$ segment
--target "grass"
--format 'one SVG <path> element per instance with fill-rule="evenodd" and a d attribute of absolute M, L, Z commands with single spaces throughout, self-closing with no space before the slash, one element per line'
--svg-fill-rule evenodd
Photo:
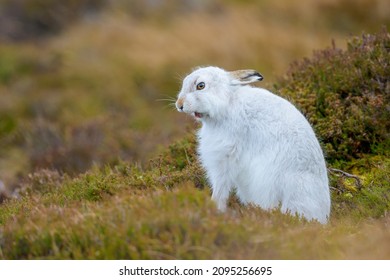
<path fill-rule="evenodd" d="M 388 104 L 388 32 L 380 26 L 388 24 L 385 1 L 356 1 L 351 9 L 350 1 L 279 1 L 217 1 L 197 7 L 184 7 L 171 2 L 152 11 L 144 1 L 137 2 L 137 17 L 124 1 L 117 1 L 91 18 L 80 18 L 75 23 L 61 26 L 62 32 L 50 37 L 45 34 L 33 41 L 5 42 L 0 46 L 0 178 L 7 188 L 0 201 L 0 259 L 389 259 L 390 160 L 386 137 L 389 127 L 385 109 Z M 195 66 L 213 64 L 230 69 L 241 68 L 256 68 L 269 80 L 265 87 L 272 87 L 295 103 L 309 117 L 325 149 L 330 166 L 358 175 L 363 185 L 359 189 L 354 180 L 330 174 L 332 202 L 330 222 L 325 226 L 280 213 L 277 209 L 269 212 L 250 206 L 241 206 L 233 194 L 229 201 L 229 212 L 219 213 L 210 198 L 210 190 L 196 157 L 195 124 L 168 107 L 179 89 L 181 76 Z M 330 44 L 332 37 L 338 42 L 350 33 L 360 34 L 363 28 L 372 34 L 353 38 L 343 47 L 335 47 L 315 52 L 311 57 L 292 64 L 284 77 L 279 77 L 297 57 L 309 56 L 313 49 L 321 49 Z M 354 121 L 347 122 L 348 126 L 337 127 L 339 119 L 359 120 L 361 116 L 365 122 L 363 128 Z M 355 79 L 359 69 L 366 79 Z M 168 102 L 155 102 L 165 98 Z"/>
<path fill-rule="evenodd" d="M 186 139 L 174 144 L 162 156 L 154 159 L 146 170 L 125 162 L 115 166 L 92 170 L 74 179 L 51 171 L 43 171 L 30 176 L 21 198 L 7 201 L 1 205 L 0 212 L 1 235 L 0 244 L 0 257 L 6 259 L 33 259 L 37 258 L 52 259 L 389 259 L 388 210 L 390 206 L 389 179 L 389 159 L 378 156 L 365 159 L 372 168 L 366 169 L 367 163 L 359 161 L 349 163 L 352 169 L 359 170 L 363 185 L 361 190 L 346 187 L 347 179 L 333 177 L 332 208 L 330 223 L 326 226 L 281 214 L 278 210 L 267 212 L 255 207 L 244 207 L 232 196 L 230 203 L 230 211 L 220 214 L 210 199 L 210 192 L 203 177 L 203 173 L 192 154 L 194 135 L 189 135 Z"/>

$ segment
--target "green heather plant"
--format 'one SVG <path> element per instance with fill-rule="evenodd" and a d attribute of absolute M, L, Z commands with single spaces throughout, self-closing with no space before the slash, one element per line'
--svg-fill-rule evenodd
<path fill-rule="evenodd" d="M 312 58 L 292 64 L 289 73 L 280 82 L 277 87 L 281 94 L 291 99 L 302 111 L 313 125 L 324 146 L 328 161 L 333 162 L 337 160 L 349 160 L 362 157 L 366 154 L 385 154 L 389 152 L 390 146 L 390 88 L 389 84 L 390 74 L 390 35 L 385 28 L 380 32 L 374 35 L 366 34 L 361 37 L 356 37 L 349 41 L 346 51 L 334 47 L 315 52 Z"/>

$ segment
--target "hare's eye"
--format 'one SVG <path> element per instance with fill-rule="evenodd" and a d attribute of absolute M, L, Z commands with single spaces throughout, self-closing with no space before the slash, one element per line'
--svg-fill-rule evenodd
<path fill-rule="evenodd" d="M 201 82 L 197 84 L 196 87 L 197 90 L 203 90 L 205 87 L 205 83 L 203 82 Z"/>

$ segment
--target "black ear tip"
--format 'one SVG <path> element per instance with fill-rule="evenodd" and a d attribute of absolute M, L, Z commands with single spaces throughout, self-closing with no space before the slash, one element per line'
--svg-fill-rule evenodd
<path fill-rule="evenodd" d="M 263 79 L 263 77 L 260 73 L 256 72 L 252 75 L 255 76 L 256 76 L 258 80 L 258 81 L 262 81 Z"/>

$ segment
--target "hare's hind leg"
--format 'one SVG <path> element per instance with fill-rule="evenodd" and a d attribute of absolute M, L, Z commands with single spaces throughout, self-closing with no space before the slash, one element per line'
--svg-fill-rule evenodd
<path fill-rule="evenodd" d="M 315 176 L 306 174 L 306 176 L 293 176 L 290 178 L 294 178 L 287 187 L 282 202 L 281 211 L 285 213 L 297 214 L 305 218 L 310 221 L 310 220 L 314 219 L 324 224 L 327 223 L 330 211 L 330 201 L 329 192 L 327 192 L 327 186 L 321 186 L 325 183 L 319 181 Z"/>
<path fill-rule="evenodd" d="M 220 188 L 216 190 L 213 187 L 212 196 L 212 200 L 216 202 L 218 210 L 222 211 L 220 212 L 225 212 L 227 207 L 227 202 L 229 197 L 230 191 L 228 188 Z"/>
<path fill-rule="evenodd" d="M 212 200 L 216 203 L 217 208 L 222 212 L 226 211 L 227 206 L 227 202 L 233 185 L 232 180 L 230 175 L 229 177 L 229 170 L 226 166 L 215 160 L 215 157 L 212 157 L 213 161 L 204 162 L 204 167 L 205 167 L 208 179 L 212 192 L 212 197 L 211 195 Z"/>
<path fill-rule="evenodd" d="M 212 199 L 216 204 L 218 209 L 222 212 L 226 211 L 228 198 L 229 198 L 230 192 L 232 188 L 231 184 L 221 176 L 217 179 L 218 178 L 211 179 Z"/>

